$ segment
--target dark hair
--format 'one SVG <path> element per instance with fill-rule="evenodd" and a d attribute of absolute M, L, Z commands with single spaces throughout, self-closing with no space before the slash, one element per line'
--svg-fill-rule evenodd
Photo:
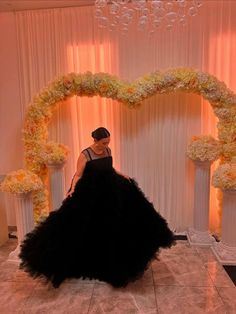
<path fill-rule="evenodd" d="M 109 131 L 105 128 L 104 127 L 100 127 L 98 128 L 91 133 L 91 136 L 96 140 L 101 140 L 101 139 L 109 137 L 110 135 Z"/>

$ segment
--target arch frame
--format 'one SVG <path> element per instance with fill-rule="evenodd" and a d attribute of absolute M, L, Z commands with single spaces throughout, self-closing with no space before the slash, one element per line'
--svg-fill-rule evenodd
<path fill-rule="evenodd" d="M 222 153 L 221 159 L 223 163 L 233 160 L 236 156 L 236 94 L 232 91 L 222 82 L 212 75 L 190 68 L 176 68 L 163 71 L 157 71 L 147 74 L 131 83 L 123 81 L 118 78 L 107 73 L 71 73 L 59 77 L 52 81 L 35 96 L 29 105 L 25 118 L 23 133 L 25 167 L 40 177 L 45 184 L 48 175 L 46 163 L 41 152 L 45 150 L 48 138 L 48 126 L 54 110 L 57 103 L 75 95 L 80 97 L 87 96 L 91 97 L 95 96 L 99 96 L 116 100 L 131 108 L 134 108 L 142 103 L 142 101 L 156 94 L 164 94 L 181 91 L 200 95 L 210 103 L 215 114 L 220 119 L 217 125 L 219 133 L 218 136 L 219 140 L 223 146 L 227 147 L 227 153 Z M 45 215 L 48 211 L 48 192 L 45 185 L 43 189 L 33 192 L 33 201 L 36 221 L 40 215 Z M 60 143 L 52 144 L 61 147 Z"/>

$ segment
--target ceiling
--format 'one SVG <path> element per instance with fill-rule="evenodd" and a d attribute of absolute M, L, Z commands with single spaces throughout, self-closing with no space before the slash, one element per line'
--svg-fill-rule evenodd
<path fill-rule="evenodd" d="M 43 9 L 52 8 L 69 7 L 73 7 L 84 6 L 93 5 L 95 1 L 96 0 L 56 0 L 58 1 L 44 0 L 39 1 L 37 0 L 30 0 L 26 1 L 16 0 L 0 0 L 0 12 L 19 11 L 26 10 Z"/>

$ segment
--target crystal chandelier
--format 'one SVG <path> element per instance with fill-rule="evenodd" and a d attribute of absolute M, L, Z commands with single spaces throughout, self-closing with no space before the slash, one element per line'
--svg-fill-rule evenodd
<path fill-rule="evenodd" d="M 174 25 L 179 24 L 183 26 L 187 24 L 188 19 L 198 14 L 200 8 L 203 4 L 203 0 L 95 0 L 95 15 L 99 28 L 107 28 L 110 30 L 120 29 L 122 33 L 127 33 L 131 24 L 136 24 L 138 29 L 142 31 L 147 31 L 151 34 L 155 33 L 156 30 L 164 27 L 165 29 L 169 30 L 173 29 Z"/>

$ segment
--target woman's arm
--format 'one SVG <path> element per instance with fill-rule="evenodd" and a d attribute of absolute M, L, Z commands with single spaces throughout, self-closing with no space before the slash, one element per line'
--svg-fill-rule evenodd
<path fill-rule="evenodd" d="M 77 163 L 77 169 L 72 181 L 71 189 L 70 190 L 67 194 L 67 196 L 71 196 L 73 194 L 75 187 L 76 184 L 79 179 L 82 175 L 86 164 L 87 160 L 84 154 L 82 153 L 81 153 L 78 158 Z"/>

